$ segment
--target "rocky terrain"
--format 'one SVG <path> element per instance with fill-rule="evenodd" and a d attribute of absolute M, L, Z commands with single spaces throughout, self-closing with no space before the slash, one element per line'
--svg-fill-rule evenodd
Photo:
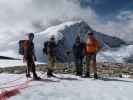
<path fill-rule="evenodd" d="M 102 63 L 98 63 L 97 66 L 99 75 L 104 76 L 120 77 L 128 77 L 133 78 L 133 64 L 126 64 L 116 63 L 116 64 L 104 62 Z M 25 73 L 26 66 L 22 65 L 24 66 L 5 67 L 1 68 L 0 69 L 0 73 L 5 73 L 18 74 Z M 66 67 L 67 65 L 67 63 L 58 63 L 56 64 L 57 68 L 56 66 L 55 70 L 56 68 L 55 73 L 64 73 L 68 74 L 69 73 L 74 74 L 75 72 L 75 68 L 73 64 L 71 64 L 71 65 L 68 70 L 68 67 Z M 46 72 L 47 64 L 37 64 L 37 70 L 40 71 Z M 85 65 L 84 66 L 85 68 Z"/>

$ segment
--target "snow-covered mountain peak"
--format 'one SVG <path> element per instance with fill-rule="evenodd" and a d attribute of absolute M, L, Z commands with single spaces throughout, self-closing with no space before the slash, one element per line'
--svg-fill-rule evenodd
<path fill-rule="evenodd" d="M 66 62 L 66 51 L 71 51 L 72 49 L 73 43 L 74 45 L 75 38 L 79 33 L 83 42 L 84 41 L 86 40 L 87 32 L 89 31 L 93 31 L 95 34 L 95 36 L 99 41 L 103 47 L 108 48 L 119 47 L 122 45 L 126 44 L 124 41 L 118 38 L 110 36 L 107 35 L 99 32 L 96 32 L 95 29 L 90 28 L 90 26 L 85 22 L 81 20 L 79 21 L 71 21 L 67 22 L 54 26 L 50 27 L 47 29 L 41 32 L 35 34 L 35 49 L 38 60 L 39 61 L 45 61 L 46 63 L 46 58 L 44 54 L 43 53 L 44 42 L 48 41 L 51 36 L 55 36 L 58 47 L 57 50 L 58 51 L 57 56 L 58 61 L 64 62 L 65 60 Z M 124 59 L 129 57 L 133 58 L 129 55 L 131 54 L 126 53 L 125 55 L 124 51 L 123 52 L 123 46 L 122 49 L 114 49 L 110 51 L 110 50 L 103 54 L 98 55 L 100 56 L 102 60 L 110 62 L 123 62 Z M 3 56 L 17 58 L 21 58 L 18 53 L 18 42 L 14 41 L 10 41 L 11 45 L 4 49 L 4 51 L 0 51 L 0 55 Z M 129 48 L 127 46 L 127 51 L 128 53 L 128 48 L 131 52 L 131 49 Z M 118 56 L 122 54 L 124 54 L 124 56 Z M 74 57 L 69 57 L 72 58 Z M 99 58 L 98 59 L 99 61 Z"/>
<path fill-rule="evenodd" d="M 93 31 L 94 32 L 96 37 L 100 42 L 103 47 L 107 47 L 112 46 L 110 47 L 117 46 L 118 46 L 122 44 L 123 43 L 124 43 L 123 41 L 117 38 L 116 38 L 109 36 L 106 35 L 101 33 L 96 32 L 92 29 L 91 29 L 87 23 L 81 20 L 79 21 L 73 21 L 62 23 L 62 24 L 50 27 L 44 31 L 41 32 L 36 34 L 35 43 L 37 44 L 36 46 L 36 50 L 38 58 L 38 59 L 42 60 L 45 59 L 42 51 L 44 43 L 44 42 L 48 41 L 50 37 L 54 35 L 58 44 L 58 52 L 57 56 L 59 61 L 66 61 L 66 54 L 65 54 L 67 50 L 70 50 L 71 51 L 73 45 L 75 40 L 75 38 L 79 33 L 83 42 L 84 40 L 85 42 L 87 32 L 89 31 Z"/>

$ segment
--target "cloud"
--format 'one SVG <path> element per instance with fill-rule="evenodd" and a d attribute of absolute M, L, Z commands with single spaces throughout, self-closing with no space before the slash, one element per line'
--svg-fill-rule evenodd
<path fill-rule="evenodd" d="M 2 49 L 10 47 L 9 46 L 8 44 L 12 41 L 16 41 L 21 38 L 24 37 L 24 33 L 29 32 L 36 32 L 41 31 L 45 29 L 49 26 L 54 25 L 67 21 L 74 20 L 83 19 L 90 22 L 90 24 L 93 23 L 95 23 L 94 20 L 96 16 L 94 11 L 90 8 L 88 6 L 88 9 L 82 9 L 78 0 L 12 0 L 12 2 L 9 0 L 0 0 L 0 10 L 1 8 L 0 17 L 0 33 L 2 34 L 0 37 L 1 40 L 2 38 L 2 42 L 0 42 L 0 50 L 4 50 Z"/>
<path fill-rule="evenodd" d="M 132 12 L 126 12 L 124 11 L 117 15 L 116 18 L 119 21 L 110 20 L 105 23 L 102 22 L 100 17 L 96 14 L 95 10 L 88 6 L 87 8 L 82 8 L 80 5 L 80 0 L 12 0 L 12 2 L 9 0 L 0 0 L 0 27 L 0 39 L 2 40 L 0 43 L 0 51 L 11 48 L 15 48 L 11 46 L 12 42 L 18 41 L 20 39 L 24 38 L 24 33 L 31 32 L 38 32 L 43 30 L 52 25 L 60 24 L 61 23 L 67 21 L 83 19 L 84 20 L 95 30 L 99 31 L 103 33 L 116 36 L 122 38 L 126 37 L 126 39 L 131 40 L 133 40 L 133 23 Z"/>
<path fill-rule="evenodd" d="M 123 39 L 129 42 L 132 41 L 133 41 L 133 13 L 130 11 L 121 11 L 116 17 L 115 15 L 115 20 L 110 20 L 105 23 L 103 23 L 101 22 L 94 26 L 97 30 L 98 31 L 102 32 L 106 34 L 118 37 Z"/>

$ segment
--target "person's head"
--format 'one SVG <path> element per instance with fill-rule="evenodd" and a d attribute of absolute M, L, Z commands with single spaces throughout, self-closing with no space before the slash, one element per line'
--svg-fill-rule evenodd
<path fill-rule="evenodd" d="M 75 40 L 76 43 L 80 43 L 81 41 L 80 36 L 77 36 Z"/>
<path fill-rule="evenodd" d="M 34 34 L 33 33 L 29 33 L 28 36 L 30 41 L 33 41 L 34 37 Z"/>
<path fill-rule="evenodd" d="M 55 41 L 55 36 L 53 36 L 55 35 L 51 36 L 50 41 Z"/>
<path fill-rule="evenodd" d="M 89 32 L 88 35 L 89 38 L 94 38 L 94 33 L 93 32 Z"/>

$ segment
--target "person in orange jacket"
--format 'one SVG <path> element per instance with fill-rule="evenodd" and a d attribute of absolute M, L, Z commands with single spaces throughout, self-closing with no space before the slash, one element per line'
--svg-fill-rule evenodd
<path fill-rule="evenodd" d="M 96 57 L 97 53 L 100 49 L 101 47 L 99 41 L 98 43 L 98 39 L 97 41 L 95 37 L 94 38 L 94 34 L 95 33 L 92 32 L 88 33 L 88 35 L 86 43 L 85 56 L 86 54 L 86 72 L 85 77 L 90 77 L 90 64 L 92 60 L 92 66 L 94 74 L 94 78 L 97 79 L 98 79 L 97 71 L 96 62 Z"/>

